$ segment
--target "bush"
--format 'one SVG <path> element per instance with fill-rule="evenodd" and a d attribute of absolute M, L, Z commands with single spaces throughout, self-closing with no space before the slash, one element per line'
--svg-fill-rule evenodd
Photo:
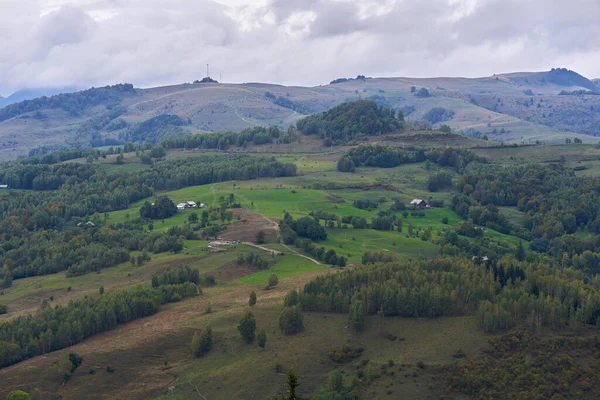
<path fill-rule="evenodd" d="M 255 292 L 253 291 L 252 291 L 249 298 L 249 306 L 251 307 L 255 305 L 257 301 L 257 297 Z"/>
<path fill-rule="evenodd" d="M 279 324 L 280 328 L 284 334 L 294 334 L 303 331 L 303 315 L 300 307 L 297 305 L 290 307 L 285 307 L 282 311 L 279 317 Z"/>
<path fill-rule="evenodd" d="M 241 335 L 244 340 L 248 343 L 252 343 L 255 338 L 256 322 L 255 318 L 251 312 L 247 311 L 245 315 L 241 319 L 237 328 Z"/>
<path fill-rule="evenodd" d="M 360 356 L 364 350 L 363 348 L 345 345 L 340 349 L 334 349 L 329 351 L 328 355 L 331 361 L 338 363 L 344 363 L 349 361 Z"/>
<path fill-rule="evenodd" d="M 278 283 L 278 279 L 277 275 L 273 274 L 271 274 L 268 280 L 267 289 L 269 289 L 276 286 Z"/>
<path fill-rule="evenodd" d="M 17 391 L 11 391 L 8 395 L 6 399 L 9 400 L 31 400 L 31 399 L 30 395 L 26 392 L 19 390 L 15 390 Z"/>
<path fill-rule="evenodd" d="M 4 304 L 0 304 L 0 315 L 8 313 L 8 306 Z"/>
<path fill-rule="evenodd" d="M 261 348 L 265 348 L 267 337 L 266 333 L 264 329 L 262 329 L 259 333 L 257 337 L 258 345 Z"/>

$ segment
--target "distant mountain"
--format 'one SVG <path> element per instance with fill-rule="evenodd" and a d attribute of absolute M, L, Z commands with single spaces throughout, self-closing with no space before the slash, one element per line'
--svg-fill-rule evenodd
<path fill-rule="evenodd" d="M 376 78 L 365 78 L 361 75 L 354 79 L 335 79 L 331 84 L 315 87 L 289 87 L 265 83 L 223 84 L 214 82 L 177 85 L 138 90 L 131 85 L 119 85 L 22 101 L 0 109 L 0 160 L 26 155 L 34 148 L 54 149 L 73 146 L 82 147 L 113 145 L 127 140 L 157 142 L 166 137 L 215 131 L 238 131 L 258 125 L 277 125 L 285 129 L 307 115 L 328 110 L 341 103 L 361 99 L 373 100 L 379 105 L 402 111 L 408 120 L 438 127 L 443 124 L 467 136 L 488 138 L 508 143 L 526 141 L 564 142 L 565 138 L 579 138 L 588 143 L 597 143 L 600 132 L 600 96 L 587 95 L 591 91 L 598 91 L 599 80 L 592 81 L 575 72 L 563 68 L 544 72 L 528 72 L 501 74 L 480 78 Z M 36 94 L 30 91 L 18 95 L 27 97 Z M 573 94 L 566 97 L 560 92 Z"/>
<path fill-rule="evenodd" d="M 45 96 L 51 96 L 62 93 L 70 93 L 75 92 L 80 89 L 72 87 L 63 87 L 61 88 L 49 88 L 27 89 L 21 90 L 12 94 L 8 97 L 4 97 L 0 96 L 0 108 L 5 106 L 23 101 L 37 98 Z"/>
<path fill-rule="evenodd" d="M 596 84 L 590 80 L 575 72 L 564 68 L 553 68 L 552 70 L 547 72 L 525 73 L 517 73 L 502 75 L 511 81 L 526 86 L 538 86 L 555 85 L 572 88 L 584 88 L 593 91 L 597 90 Z"/>

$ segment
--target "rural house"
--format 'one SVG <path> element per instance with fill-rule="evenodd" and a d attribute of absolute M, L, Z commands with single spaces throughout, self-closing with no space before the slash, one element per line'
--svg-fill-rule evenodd
<path fill-rule="evenodd" d="M 421 199 L 415 199 L 409 203 L 415 208 L 419 208 L 423 209 L 426 208 L 430 208 L 430 207 L 427 203 L 427 202 Z"/>

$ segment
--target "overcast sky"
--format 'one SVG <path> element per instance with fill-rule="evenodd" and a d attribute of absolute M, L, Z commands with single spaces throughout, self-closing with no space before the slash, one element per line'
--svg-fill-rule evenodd
<path fill-rule="evenodd" d="M 258 81 L 291 85 L 319 85 L 342 76 L 462 76 L 473 77 L 505 72 L 547 70 L 553 67 L 567 67 L 591 78 L 600 77 L 600 0 L 172 0 L 0 0 L 0 95 L 6 95 L 23 88 L 78 86 L 85 87 L 127 82 L 142 87 L 188 82 L 205 77 L 206 63 L 210 63 L 212 77 L 218 79 L 221 72 L 224 82 L 245 82 Z"/>

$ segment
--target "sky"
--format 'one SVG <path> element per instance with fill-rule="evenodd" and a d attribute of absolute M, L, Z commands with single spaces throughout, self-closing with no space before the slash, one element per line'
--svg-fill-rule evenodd
<path fill-rule="evenodd" d="M 187 82 L 204 78 L 208 62 L 212 77 L 228 83 L 265 82 L 289 85 L 315 86 L 339 77 L 351 77 L 360 74 L 373 77 L 489 76 L 495 73 L 548 70 L 553 67 L 566 67 L 590 78 L 600 78 L 600 1 L 594 0 L 147 0 L 0 0 L 0 96 L 27 88 L 75 87 L 83 88 L 126 82 L 141 88 Z"/>

